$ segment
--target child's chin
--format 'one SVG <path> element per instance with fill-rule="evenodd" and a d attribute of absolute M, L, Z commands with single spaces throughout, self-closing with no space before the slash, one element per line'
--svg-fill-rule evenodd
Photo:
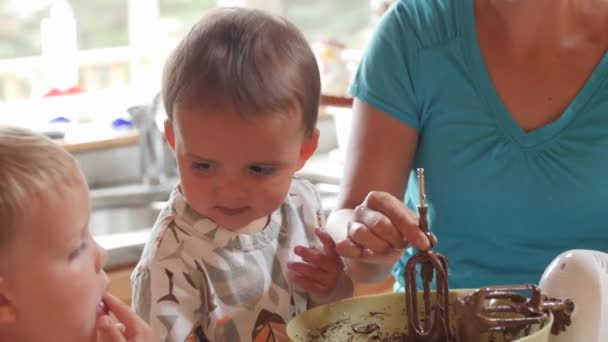
<path fill-rule="evenodd" d="M 224 229 L 234 232 L 239 232 L 248 226 L 251 220 L 244 217 L 216 217 L 218 218 L 209 217 L 210 219 Z"/>
<path fill-rule="evenodd" d="M 227 223 L 229 224 L 220 224 L 221 227 L 227 230 L 237 233 L 242 233 L 247 225 L 247 223 L 239 224 L 231 224 Z"/>

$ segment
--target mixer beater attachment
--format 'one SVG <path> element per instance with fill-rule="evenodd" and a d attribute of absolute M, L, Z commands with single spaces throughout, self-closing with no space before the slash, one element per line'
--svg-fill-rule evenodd
<path fill-rule="evenodd" d="M 448 305 L 449 301 L 448 274 L 447 275 L 448 262 L 446 257 L 431 250 L 436 243 L 436 239 L 431 235 L 428 224 L 425 187 L 424 170 L 420 167 L 417 171 L 420 203 L 418 207 L 420 228 L 429 240 L 430 246 L 428 251 L 419 251 L 409 259 L 406 265 L 404 275 L 406 294 L 406 314 L 408 318 L 408 333 L 415 341 L 456 341 L 450 325 Z M 424 319 L 420 320 L 418 316 L 419 311 L 417 299 L 417 267 L 419 267 L 422 280 Z M 434 276 L 436 280 L 435 304 L 431 304 L 431 284 Z"/>

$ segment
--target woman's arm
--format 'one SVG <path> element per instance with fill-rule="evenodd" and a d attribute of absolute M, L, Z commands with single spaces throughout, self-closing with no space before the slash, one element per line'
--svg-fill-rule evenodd
<path fill-rule="evenodd" d="M 425 248 L 425 241 L 416 243 L 420 237 L 417 216 L 402 203 L 416 148 L 418 136 L 417 130 L 370 106 L 356 98 L 353 107 L 353 123 L 347 153 L 347 158 L 337 206 L 328 219 L 326 227 L 336 241 L 339 254 L 345 257 L 347 271 L 352 278 L 358 281 L 374 282 L 385 279 L 393 265 L 401 255 L 407 242 L 414 241 L 415 246 Z"/>

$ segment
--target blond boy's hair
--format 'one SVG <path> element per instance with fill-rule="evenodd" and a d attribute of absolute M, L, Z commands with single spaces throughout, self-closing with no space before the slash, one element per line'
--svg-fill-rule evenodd
<path fill-rule="evenodd" d="M 14 238 L 17 226 L 22 223 L 28 210 L 27 209 L 36 198 L 47 191 L 51 191 L 61 184 L 65 184 L 76 175 L 81 174 L 76 161 L 64 148 L 43 135 L 24 128 L 0 125 L 0 250 L 7 246 Z"/>
<path fill-rule="evenodd" d="M 219 8 L 202 17 L 175 49 L 165 65 L 162 84 L 162 97 L 169 119 L 173 118 L 175 106 L 180 104 L 204 110 L 233 110 L 245 117 L 296 112 L 300 113 L 305 130 L 310 133 L 316 128 L 320 95 L 320 78 L 318 66 L 313 52 L 302 33 L 289 21 L 256 9 L 233 8 Z"/>

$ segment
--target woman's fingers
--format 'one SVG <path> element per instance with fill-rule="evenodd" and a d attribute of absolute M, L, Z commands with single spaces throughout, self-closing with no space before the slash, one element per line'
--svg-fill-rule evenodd
<path fill-rule="evenodd" d="M 403 237 L 400 232 L 386 216 L 380 212 L 369 208 L 363 205 L 356 207 L 353 213 L 353 221 L 363 224 L 373 235 L 389 244 L 391 248 L 403 248 L 406 244 Z M 357 231 L 351 227 L 352 235 L 356 235 Z"/>
<path fill-rule="evenodd" d="M 108 315 L 104 315 L 99 317 L 97 322 L 98 332 L 101 341 L 106 342 L 125 342 L 127 341 L 123 335 L 124 331 L 121 331 L 120 326 L 114 323 Z"/>
<path fill-rule="evenodd" d="M 351 222 L 349 225 L 349 237 L 352 241 L 363 249 L 369 249 L 374 253 L 379 254 L 388 253 L 392 249 L 391 245 L 385 240 L 373 233 L 370 227 L 359 222 Z"/>
<path fill-rule="evenodd" d="M 151 338 L 151 330 L 148 325 L 131 310 L 130 307 L 125 304 L 113 295 L 106 293 L 103 299 L 109 310 L 124 327 L 124 330 L 122 334 L 127 341 L 147 341 L 147 339 Z"/>
<path fill-rule="evenodd" d="M 419 249 L 425 250 L 429 248 L 429 240 L 418 226 L 418 217 L 397 198 L 387 192 L 370 192 L 362 204 L 354 209 L 348 228 L 348 239 L 338 242 L 336 249 L 341 256 L 352 258 L 360 258 L 372 255 L 382 256 L 390 253 L 397 249 L 403 249 L 410 244 Z"/>
<path fill-rule="evenodd" d="M 348 238 L 341 241 L 336 244 L 336 250 L 339 255 L 343 257 L 349 258 L 356 259 L 360 258 L 364 256 L 364 249 L 356 244 Z"/>
<path fill-rule="evenodd" d="M 141 321 L 131 309 L 131 308 L 117 298 L 111 294 L 107 293 L 104 297 L 104 302 L 108 308 L 110 312 L 112 312 L 119 322 L 125 325 L 126 329 L 129 334 L 135 333 L 141 324 Z"/>
<path fill-rule="evenodd" d="M 115 323 L 115 327 L 117 328 L 120 333 L 124 335 L 124 334 L 126 331 L 126 326 L 124 324 L 120 323 Z"/>
<path fill-rule="evenodd" d="M 405 240 L 413 244 L 416 248 L 424 250 L 429 249 L 429 243 L 428 239 L 418 226 L 418 217 L 404 205 L 402 201 L 390 194 L 385 192 L 370 192 L 362 204 L 368 208 L 379 212 L 388 218 L 394 227 L 398 230 Z"/>

